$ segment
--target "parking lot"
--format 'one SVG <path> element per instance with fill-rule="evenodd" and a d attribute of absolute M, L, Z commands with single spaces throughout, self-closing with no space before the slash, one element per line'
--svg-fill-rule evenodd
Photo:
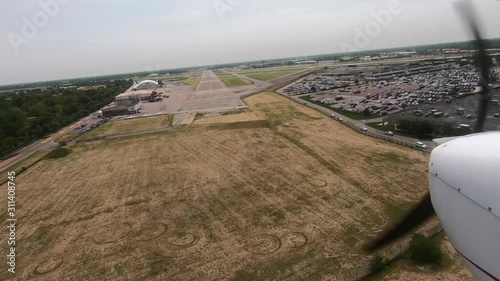
<path fill-rule="evenodd" d="M 456 124 L 466 124 L 472 127 L 476 121 L 479 102 L 477 94 L 455 99 L 449 103 L 445 102 L 441 102 L 432 104 L 425 104 L 411 107 L 397 114 L 401 116 L 425 120 L 433 122 L 444 122 Z M 489 108 L 485 125 L 485 130 L 500 130 L 500 106 L 497 101 L 500 100 L 500 88 L 492 90 L 492 101 Z"/>
<path fill-rule="evenodd" d="M 315 94 L 313 99 L 329 104 L 336 108 L 354 112 L 361 112 L 368 108 L 372 114 L 383 115 L 387 115 L 392 113 L 401 111 L 402 107 L 405 103 L 405 99 L 410 96 L 409 92 L 419 90 L 426 92 L 427 88 L 422 88 L 418 83 L 397 81 L 395 82 L 370 83 L 347 87 L 330 91 L 327 91 Z"/>
<path fill-rule="evenodd" d="M 412 114 L 416 110 L 422 112 L 422 116 L 428 117 L 437 113 L 437 118 L 443 117 L 448 118 L 450 122 L 461 122 L 466 123 L 473 122 L 477 108 L 477 100 L 466 96 L 478 90 L 477 83 L 479 76 L 472 66 L 460 66 L 456 64 L 441 64 L 436 66 L 428 65 L 408 65 L 385 67 L 375 67 L 355 68 L 343 67 L 328 69 L 305 78 L 285 88 L 283 92 L 291 96 L 303 96 L 310 95 L 314 101 L 319 101 L 337 109 L 341 109 L 351 112 L 362 112 L 368 109 L 371 114 L 381 115 L 402 114 Z M 384 80 L 368 80 L 368 77 L 372 78 L 388 76 L 392 73 L 402 73 L 417 73 L 413 75 L 403 75 Z M 492 108 L 488 118 L 493 122 L 498 108 Z"/>

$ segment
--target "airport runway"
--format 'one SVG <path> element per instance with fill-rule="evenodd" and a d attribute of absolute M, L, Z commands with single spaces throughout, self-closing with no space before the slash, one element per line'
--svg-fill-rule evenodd
<path fill-rule="evenodd" d="M 197 91 L 216 90 L 226 88 L 226 86 L 217 76 L 213 71 L 208 70 L 203 72 L 201 80 L 198 86 Z"/>

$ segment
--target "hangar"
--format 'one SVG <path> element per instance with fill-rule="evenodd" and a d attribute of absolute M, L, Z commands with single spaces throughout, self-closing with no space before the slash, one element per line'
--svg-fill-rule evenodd
<path fill-rule="evenodd" d="M 150 90 L 156 89 L 160 88 L 160 86 L 157 82 L 150 80 L 145 80 L 133 87 L 133 91 Z"/>
<path fill-rule="evenodd" d="M 163 94 L 161 92 L 157 93 L 156 91 L 148 90 L 137 90 L 139 91 L 126 92 L 116 96 L 115 100 L 117 104 L 127 103 L 131 101 L 136 102 L 140 101 L 145 102 L 153 101 Z"/>

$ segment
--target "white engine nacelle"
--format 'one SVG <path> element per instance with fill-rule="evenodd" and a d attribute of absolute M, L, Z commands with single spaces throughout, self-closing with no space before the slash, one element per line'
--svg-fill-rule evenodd
<path fill-rule="evenodd" d="M 500 132 L 489 132 L 461 137 L 445 143 L 436 148 L 432 153 L 429 166 L 430 192 L 433 205 L 436 212 L 447 235 L 455 248 L 463 258 L 470 270 L 477 280 L 483 281 L 500 280 Z"/>

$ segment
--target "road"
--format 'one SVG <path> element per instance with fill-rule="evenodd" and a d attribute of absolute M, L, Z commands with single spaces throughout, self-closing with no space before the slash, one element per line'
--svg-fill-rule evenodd
<path fill-rule="evenodd" d="M 362 133 L 384 140 L 405 145 L 408 146 L 415 147 L 415 143 L 418 141 L 424 142 L 427 146 L 426 152 L 430 152 L 437 146 L 434 142 L 430 141 L 423 141 L 413 138 L 398 135 L 390 136 L 385 135 L 386 132 L 372 128 L 366 125 L 365 121 L 355 120 L 351 119 L 340 114 L 334 111 L 312 103 L 308 102 L 297 97 L 287 95 L 278 91 L 278 93 L 299 103 L 307 105 L 307 106 L 325 114 L 329 116 L 334 116 L 338 121 L 340 117 L 343 119 L 343 123 L 353 128 L 358 130 Z M 361 127 L 366 127 L 367 131 L 365 132 L 361 131 Z"/>
<path fill-rule="evenodd" d="M 201 80 L 198 86 L 197 91 L 216 90 L 226 88 L 226 85 L 220 79 L 213 71 L 208 70 L 203 72 Z"/>
<path fill-rule="evenodd" d="M 37 141 L 34 143 L 17 151 L 15 155 L 1 162 L 0 163 L 0 171 L 3 171 L 12 165 L 26 158 L 32 154 L 38 151 L 42 150 L 46 150 L 54 148 L 57 144 L 53 141 L 73 130 L 78 126 L 83 123 L 84 123 L 92 117 L 88 116 L 73 124 L 64 128 L 57 132 L 44 139 Z"/>

